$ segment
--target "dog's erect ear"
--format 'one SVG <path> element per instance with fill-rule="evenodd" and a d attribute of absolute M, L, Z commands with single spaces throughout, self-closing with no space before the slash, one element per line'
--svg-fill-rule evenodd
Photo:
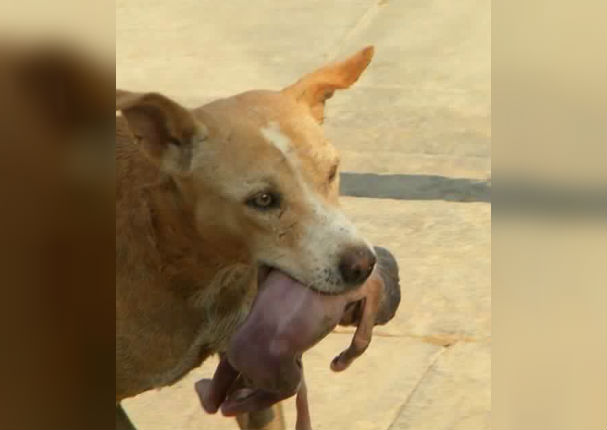
<path fill-rule="evenodd" d="M 344 61 L 330 64 L 306 75 L 294 84 L 284 89 L 283 93 L 292 96 L 298 101 L 304 103 L 309 106 L 312 114 L 321 124 L 324 118 L 324 107 L 325 101 L 331 97 L 335 90 L 349 88 L 359 77 L 369 64 L 374 54 L 374 50 L 373 46 L 368 46 Z"/>
<path fill-rule="evenodd" d="M 120 110 L 127 121 L 131 132 L 142 146 L 144 152 L 164 170 L 172 174 L 186 173 L 190 168 L 194 144 L 205 139 L 207 135 L 207 130 L 205 126 L 194 119 L 193 115 L 186 109 L 170 99 L 158 93 L 138 94 L 116 89 L 116 110 Z"/>

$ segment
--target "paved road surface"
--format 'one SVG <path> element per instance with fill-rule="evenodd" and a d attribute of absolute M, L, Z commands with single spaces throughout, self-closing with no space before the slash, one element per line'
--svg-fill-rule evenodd
<path fill-rule="evenodd" d="M 159 90 L 192 107 L 215 98 L 254 88 L 279 89 L 323 63 L 348 55 L 368 44 L 376 45 L 376 59 L 352 90 L 337 93 L 328 103 L 327 133 L 342 153 L 344 209 L 373 242 L 390 248 L 398 258 L 403 282 L 403 305 L 393 323 L 377 329 L 370 349 L 345 374 L 331 374 L 329 360 L 350 341 L 349 330 L 334 332 L 305 357 L 314 429 L 488 429 L 491 404 L 490 193 L 490 2 L 473 0 L 285 1 L 117 0 L 117 86 L 129 90 Z M 209 361 L 173 387 L 147 393 L 125 402 L 126 409 L 139 429 L 237 429 L 235 421 L 203 414 L 193 390 L 193 381 L 212 374 L 216 361 Z M 291 401 L 286 412 L 290 428 L 294 425 L 294 409 Z"/>

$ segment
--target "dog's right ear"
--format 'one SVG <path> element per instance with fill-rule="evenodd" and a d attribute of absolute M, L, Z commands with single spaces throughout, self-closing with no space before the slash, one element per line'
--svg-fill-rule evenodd
<path fill-rule="evenodd" d="M 374 46 L 367 46 L 367 47 L 343 61 L 327 65 L 313 72 L 306 75 L 294 84 L 287 87 L 282 90 L 283 94 L 287 94 L 299 102 L 308 106 L 313 117 L 321 124 L 324 119 L 324 109 L 326 100 L 332 97 L 336 90 L 349 88 L 360 76 L 370 63 L 374 53 Z"/>
<path fill-rule="evenodd" d="M 144 153 L 162 169 L 168 173 L 177 174 L 186 174 L 190 170 L 194 144 L 207 138 L 207 130 L 205 126 L 196 120 L 188 110 L 170 99 L 158 93 L 151 93 L 139 94 L 121 90 L 116 90 L 116 110 L 120 110 L 128 123 L 130 129 L 135 138 L 142 146 Z"/>

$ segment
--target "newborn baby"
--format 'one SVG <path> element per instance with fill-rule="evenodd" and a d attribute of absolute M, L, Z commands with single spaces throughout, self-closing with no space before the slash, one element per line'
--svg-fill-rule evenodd
<path fill-rule="evenodd" d="M 305 382 L 303 376 L 302 354 L 317 343 L 339 324 L 357 326 L 351 345 L 331 361 L 331 370 L 342 371 L 366 350 L 371 340 L 373 326 L 386 323 L 393 317 L 400 302 L 400 291 L 398 267 L 394 257 L 384 248 L 376 247 L 377 264 L 373 272 L 363 285 L 346 293 L 338 295 L 321 294 L 295 281 L 280 271 L 272 270 L 263 283 L 247 318 L 231 339 L 227 353 L 223 354 L 212 380 L 204 379 L 195 384 L 203 407 L 209 413 L 215 413 L 220 407 L 223 414 L 227 416 L 263 409 L 296 393 L 297 422 L 296 430 L 311 429 Z"/>

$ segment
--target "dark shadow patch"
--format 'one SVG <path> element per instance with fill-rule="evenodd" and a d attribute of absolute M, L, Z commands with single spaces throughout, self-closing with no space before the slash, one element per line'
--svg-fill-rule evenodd
<path fill-rule="evenodd" d="M 418 175 L 396 174 L 384 175 L 369 173 L 351 173 L 345 172 L 340 174 L 340 193 L 344 196 L 391 199 L 408 200 L 440 200 L 466 202 L 490 202 L 490 182 L 463 178 L 452 178 L 435 175 Z"/>

